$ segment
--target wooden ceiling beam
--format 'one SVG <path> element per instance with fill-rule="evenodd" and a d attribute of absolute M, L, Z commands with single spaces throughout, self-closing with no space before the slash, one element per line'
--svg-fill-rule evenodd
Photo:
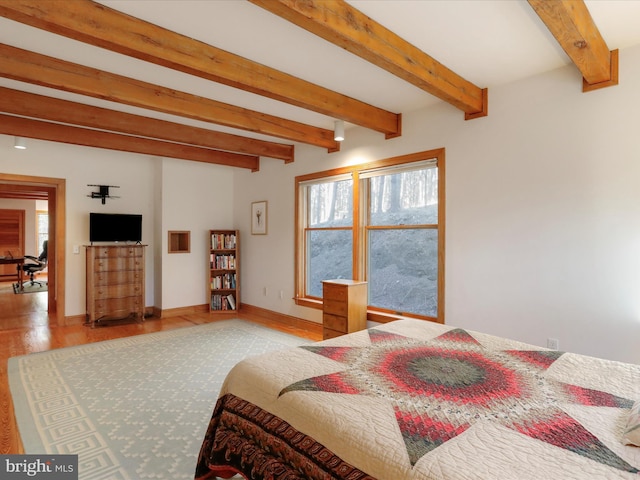
<path fill-rule="evenodd" d="M 280 159 L 288 163 L 294 161 L 294 146 L 249 138 L 210 130 L 102 108 L 6 88 L 0 86 L 0 112 L 34 118 L 138 136 L 187 144 L 213 149 Z"/>
<path fill-rule="evenodd" d="M 339 46 L 464 111 L 467 119 L 475 118 L 487 115 L 487 90 L 477 87 L 440 63 L 416 47 L 342 0 L 248 0 L 253 3 Z"/>
<path fill-rule="evenodd" d="M 259 157 L 221 151 L 186 145 L 83 128 L 2 114 L 0 114 L 0 134 L 11 135 L 70 144 L 165 157 L 222 165 L 245 168 L 255 171 L 259 171 Z"/>
<path fill-rule="evenodd" d="M 77 40 L 163 66 L 284 102 L 384 133 L 388 137 L 399 136 L 401 131 L 400 116 L 231 53 L 136 18 L 89 0 L 0 0 L 0 15 L 10 19 Z"/>
<path fill-rule="evenodd" d="M 0 76 L 16 80 L 111 101 L 240 129 L 326 148 L 332 151 L 339 150 L 339 143 L 333 139 L 333 131 L 316 127 L 219 102 L 206 98 L 69 62 L 3 44 L 0 44 Z"/>
<path fill-rule="evenodd" d="M 583 77 L 583 92 L 618 84 L 618 50 L 610 51 L 600 33 L 583 0 L 528 0 L 529 4 L 540 18 L 581 73 Z"/>

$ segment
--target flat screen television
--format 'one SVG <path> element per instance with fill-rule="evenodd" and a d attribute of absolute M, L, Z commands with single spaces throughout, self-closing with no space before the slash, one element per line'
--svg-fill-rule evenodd
<path fill-rule="evenodd" d="M 91 243 L 96 242 L 130 242 L 139 243 L 142 239 L 142 215 L 138 214 L 114 214 L 98 213 L 90 212 L 90 224 L 89 239 Z"/>

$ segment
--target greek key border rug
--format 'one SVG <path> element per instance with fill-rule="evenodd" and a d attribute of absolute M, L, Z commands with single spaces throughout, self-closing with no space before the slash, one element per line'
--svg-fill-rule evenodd
<path fill-rule="evenodd" d="M 79 479 L 141 480 L 146 479 L 192 479 L 200 446 L 220 388 L 226 374 L 236 363 L 246 357 L 312 342 L 240 320 L 227 320 L 198 326 L 136 336 L 10 358 L 8 364 L 9 382 L 19 429 L 26 453 L 79 454 Z"/>

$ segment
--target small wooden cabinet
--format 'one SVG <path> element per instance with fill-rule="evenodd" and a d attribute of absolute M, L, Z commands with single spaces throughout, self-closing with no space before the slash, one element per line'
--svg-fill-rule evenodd
<path fill-rule="evenodd" d="M 209 311 L 213 313 L 230 313 L 238 310 L 239 304 L 239 235 L 237 230 L 210 230 L 209 271 Z"/>
<path fill-rule="evenodd" d="M 87 322 L 93 328 L 97 322 L 134 317 L 140 321 L 144 321 L 145 293 L 145 245 L 108 245 L 106 246 L 86 246 L 86 310 Z"/>
<path fill-rule="evenodd" d="M 323 281 L 323 339 L 333 338 L 341 335 L 366 329 L 367 315 L 367 282 L 338 279 Z"/>

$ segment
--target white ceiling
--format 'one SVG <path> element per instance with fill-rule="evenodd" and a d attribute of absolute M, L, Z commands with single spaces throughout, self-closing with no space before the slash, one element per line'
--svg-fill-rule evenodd
<path fill-rule="evenodd" d="M 346 95 L 396 113 L 406 113 L 440 101 L 427 93 L 346 51 L 244 0 L 100 0 L 107 6 Z M 489 88 L 489 115 L 491 115 L 491 88 L 572 63 L 525 0 L 349 0 L 350 4 L 397 34 L 480 88 Z M 316 113 L 75 41 L 0 17 L 0 42 L 10 45 L 201 96 L 328 129 L 333 129 L 333 119 Z M 609 49 L 621 49 L 640 43 L 640 0 L 587 0 L 586 4 Z M 159 113 L 0 78 L 0 86 L 41 94 L 251 137 L 282 141 L 247 132 Z"/>

